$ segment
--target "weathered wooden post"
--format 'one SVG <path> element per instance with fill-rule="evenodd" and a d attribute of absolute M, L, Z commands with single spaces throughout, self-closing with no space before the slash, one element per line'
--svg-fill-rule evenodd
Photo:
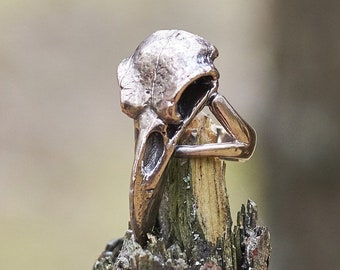
<path fill-rule="evenodd" d="M 221 159 L 238 160 L 249 159 L 255 147 L 256 137 L 255 131 L 241 118 L 224 97 L 217 93 L 219 74 L 213 63 L 218 54 L 216 48 L 203 38 L 183 31 L 171 30 L 156 32 L 143 42 L 132 56 L 121 63 L 118 70 L 118 76 L 121 89 L 122 111 L 135 120 L 136 139 L 135 158 L 132 171 L 130 198 L 130 206 L 131 228 L 123 238 L 111 242 L 95 264 L 93 269 L 267 269 L 270 250 L 268 229 L 256 225 L 257 214 L 256 205 L 250 201 L 239 211 L 237 223 L 233 231 L 225 180 L 225 162 Z M 207 115 L 199 112 L 204 106 L 208 106 L 222 127 L 215 126 Z"/>

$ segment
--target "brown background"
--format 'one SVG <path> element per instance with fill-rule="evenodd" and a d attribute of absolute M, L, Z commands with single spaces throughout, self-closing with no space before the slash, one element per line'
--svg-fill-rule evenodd
<path fill-rule="evenodd" d="M 339 219 L 339 136 L 340 132 L 339 117 L 339 21 L 336 15 L 339 5 L 337 1 L 234 1 L 230 0 L 218 1 L 77 1 L 18 1 L 2 0 L 0 4 L 0 246 L 0 269 L 89 269 L 109 238 L 123 236 L 128 220 L 128 189 L 133 153 L 133 121 L 121 113 L 119 105 L 119 91 L 116 81 L 116 67 L 122 59 L 130 55 L 141 41 L 153 32 L 160 29 L 182 29 L 201 35 L 216 45 L 220 52 L 216 64 L 221 74 L 220 89 L 238 111 L 258 131 L 259 141 L 253 160 L 243 164 L 228 163 L 227 182 L 234 216 L 241 203 L 251 197 L 259 206 L 260 223 L 271 227 L 273 251 L 271 269 L 336 269 L 339 264 L 337 248 Z"/>

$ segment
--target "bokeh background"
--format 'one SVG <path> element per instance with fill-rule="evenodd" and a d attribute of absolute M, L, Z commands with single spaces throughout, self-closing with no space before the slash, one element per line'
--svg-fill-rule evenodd
<path fill-rule="evenodd" d="M 221 74 L 220 90 L 246 120 L 254 126 L 258 134 L 258 146 L 253 160 L 241 164 L 228 162 L 227 181 L 233 215 L 248 198 L 252 198 L 259 206 L 260 223 L 270 227 L 273 247 L 271 269 L 337 269 L 340 264 L 338 250 L 340 217 L 340 151 L 339 146 L 340 122 L 339 65 L 340 61 L 339 22 L 339 2 L 335 0 L 317 1 L 287 1 L 283 0 L 241 1 L 224 0 L 218 1 L 111 1 L 49 0 L 41 1 L 1 0 L 0 8 L 0 269 L 89 269 L 109 239 L 124 235 L 128 221 L 128 190 L 134 145 L 132 120 L 121 113 L 119 103 L 119 90 L 116 80 L 116 69 L 121 60 L 131 54 L 139 43 L 153 32 L 160 29 L 182 29 L 201 35 L 216 45 L 220 52 L 216 64 Z"/>

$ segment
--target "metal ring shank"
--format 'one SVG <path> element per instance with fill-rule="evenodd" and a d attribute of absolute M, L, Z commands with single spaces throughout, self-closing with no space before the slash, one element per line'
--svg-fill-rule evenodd
<path fill-rule="evenodd" d="M 256 142 L 256 133 L 254 129 L 242 119 L 228 102 L 225 97 L 219 94 L 215 94 L 211 98 L 209 106 L 210 110 L 225 129 L 229 137 L 233 138 L 233 140 L 227 142 L 197 145 L 178 145 L 175 150 L 175 157 L 218 157 L 224 159 L 235 160 L 239 161 L 244 160 L 248 160 L 251 156 L 255 148 Z"/>

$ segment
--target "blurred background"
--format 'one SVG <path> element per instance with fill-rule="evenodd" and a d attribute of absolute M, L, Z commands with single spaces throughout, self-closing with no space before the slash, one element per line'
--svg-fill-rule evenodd
<path fill-rule="evenodd" d="M 215 62 L 221 74 L 220 90 L 243 117 L 258 131 L 258 146 L 253 159 L 243 164 L 228 162 L 227 183 L 233 215 L 248 198 L 253 199 L 259 206 L 259 223 L 270 227 L 272 243 L 271 269 L 336 269 L 340 263 L 338 251 L 340 216 L 340 154 L 339 144 L 340 124 L 339 61 L 340 55 L 338 1 L 293 1 L 275 0 L 253 1 L 130 1 L 30 0 L 1 0 L 0 6 L 0 269 L 89 269 L 109 239 L 123 235 L 128 225 L 128 191 L 134 144 L 132 120 L 121 113 L 116 75 L 116 68 L 122 59 L 132 54 L 139 43 L 153 32 L 160 29 L 181 29 L 201 35 L 216 45 L 221 55 Z"/>

